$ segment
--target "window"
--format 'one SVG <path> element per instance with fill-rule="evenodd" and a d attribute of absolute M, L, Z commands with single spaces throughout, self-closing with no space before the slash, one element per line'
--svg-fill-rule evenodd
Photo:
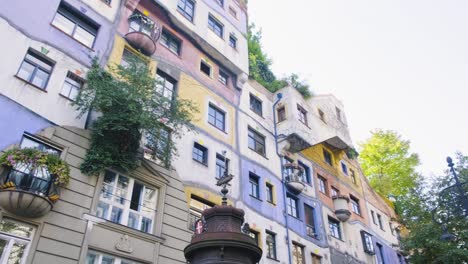
<path fill-rule="evenodd" d="M 372 209 L 371 211 L 371 216 L 374 224 L 377 225 L 376 218 L 375 217 L 375 213 Z"/>
<path fill-rule="evenodd" d="M 324 149 L 323 148 L 323 153 L 325 162 L 331 166 L 332 166 L 332 156 L 330 152 Z"/>
<path fill-rule="evenodd" d="M 289 215 L 293 217 L 298 218 L 299 216 L 297 204 L 297 198 L 293 197 L 292 196 L 288 194 L 286 199 L 287 205 L 287 211 L 288 215 Z"/>
<path fill-rule="evenodd" d="M 59 7 L 55 16 L 52 22 L 52 24 L 66 34 L 70 36 L 87 47 L 92 48 L 99 28 L 99 25 L 83 15 L 82 13 L 75 9 L 67 5 L 62 2 Z"/>
<path fill-rule="evenodd" d="M 298 161 L 298 165 L 304 170 L 302 170 L 302 174 L 301 176 L 302 182 L 309 184 L 311 183 L 310 174 L 310 168 L 300 161 Z"/>
<path fill-rule="evenodd" d="M 207 201 L 198 197 L 192 195 L 190 201 L 190 206 L 189 225 L 189 229 L 193 231 L 195 231 L 195 227 L 196 221 L 200 219 L 201 217 L 202 212 L 206 209 L 210 208 L 214 206 L 214 204 Z"/>
<path fill-rule="evenodd" d="M 86 264 L 139 264 L 137 262 L 107 254 L 104 254 L 99 252 L 93 251 L 89 251 L 87 254 L 86 260 Z"/>
<path fill-rule="evenodd" d="M 229 46 L 235 49 L 237 49 L 237 38 L 232 34 L 230 34 L 229 39 Z"/>
<path fill-rule="evenodd" d="M 351 195 L 350 194 L 350 198 L 352 209 L 353 212 L 359 215 L 361 214 L 359 202 L 359 201 L 360 200 L 355 197 Z"/>
<path fill-rule="evenodd" d="M 223 25 L 216 19 L 211 15 L 209 15 L 208 20 L 208 28 L 212 30 L 215 34 L 221 38 L 223 38 Z"/>
<path fill-rule="evenodd" d="M 20 149 L 27 148 L 33 148 L 38 150 L 42 152 L 46 152 L 50 154 L 54 154 L 58 156 L 60 156 L 61 152 L 61 150 L 49 145 L 46 143 L 38 139 L 33 137 L 26 134 L 24 134 L 20 144 Z"/>
<path fill-rule="evenodd" d="M 2 218 L 0 222 L 0 263 L 25 263 L 33 236 L 35 231 L 33 227 L 29 225 L 14 221 L 8 218 Z"/>
<path fill-rule="evenodd" d="M 201 60 L 200 65 L 200 71 L 207 75 L 207 76 L 211 77 L 211 66 L 207 63 L 205 61 Z"/>
<path fill-rule="evenodd" d="M 179 0 L 178 2 L 178 6 L 177 8 L 180 13 L 186 18 L 190 21 L 193 22 L 194 10 L 195 6 L 195 2 L 191 0 Z"/>
<path fill-rule="evenodd" d="M 228 174 L 228 171 L 229 161 L 226 157 L 222 155 L 217 153 L 216 156 L 216 178 L 220 178 Z"/>
<path fill-rule="evenodd" d="M 75 99 L 78 94 L 84 83 L 84 80 L 74 74 L 70 72 L 68 72 L 60 94 L 72 100 L 76 100 Z"/>
<path fill-rule="evenodd" d="M 320 109 L 318 109 L 319 118 L 324 122 L 326 123 L 325 118 L 325 116 L 324 112 Z"/>
<path fill-rule="evenodd" d="M 170 33 L 165 29 L 163 29 L 161 35 L 160 43 L 165 47 L 169 49 L 172 52 L 177 55 L 180 55 L 181 41 Z"/>
<path fill-rule="evenodd" d="M 394 229 L 391 222 L 389 222 L 389 228 L 390 230 L 392 235 L 395 235 Z"/>
<path fill-rule="evenodd" d="M 378 224 L 382 231 L 383 229 L 384 231 L 382 220 L 382 216 L 379 214 L 377 214 Z"/>
<path fill-rule="evenodd" d="M 356 183 L 356 176 L 354 170 L 350 169 L 351 180 L 355 185 Z"/>
<path fill-rule="evenodd" d="M 230 15 L 237 19 L 237 13 L 235 9 L 231 6 L 230 5 L 229 10 Z"/>
<path fill-rule="evenodd" d="M 335 107 L 337 119 L 340 121 L 342 121 L 341 116 L 341 110 L 337 107 Z"/>
<path fill-rule="evenodd" d="M 260 236 L 259 232 L 258 232 L 254 230 L 250 229 L 250 231 L 249 235 L 255 240 L 257 246 L 258 244 L 259 246 L 259 234 Z"/>
<path fill-rule="evenodd" d="M 284 106 L 279 108 L 278 107 L 277 112 L 278 122 L 282 122 L 282 121 L 286 120 L 286 115 L 285 108 Z"/>
<path fill-rule="evenodd" d="M 55 63 L 38 52 L 34 50 L 29 49 L 17 73 L 18 77 L 35 86 L 44 90 L 47 85 L 50 76 Z"/>
<path fill-rule="evenodd" d="M 340 191 L 334 187 L 331 187 L 331 193 L 332 197 L 335 197 L 340 195 Z"/>
<path fill-rule="evenodd" d="M 176 90 L 177 81 L 168 75 L 164 72 L 160 70 L 157 70 L 156 77 L 156 79 L 155 92 L 161 96 L 166 99 L 163 103 L 162 105 L 165 109 L 169 109 L 171 106 L 174 99 L 174 94 Z"/>
<path fill-rule="evenodd" d="M 293 245 L 292 254 L 293 261 L 291 262 L 294 264 L 305 264 L 304 250 L 304 246 L 298 244 L 294 242 L 291 244 Z"/>
<path fill-rule="evenodd" d="M 168 153 L 170 145 L 169 144 L 171 139 L 170 138 L 170 132 L 168 128 L 160 127 L 161 128 L 150 131 L 147 131 L 147 135 L 146 138 L 147 142 L 146 146 L 150 149 L 152 155 L 164 162 L 166 162 L 167 156 L 166 154 Z"/>
<path fill-rule="evenodd" d="M 156 209 L 158 190 L 147 186 L 131 178 L 110 171 L 106 171 L 104 177 L 103 184 L 96 213 L 98 217 L 139 230 L 146 233 L 153 233 L 154 220 Z"/>
<path fill-rule="evenodd" d="M 372 238 L 372 236 L 368 233 L 362 230 L 361 232 L 361 236 L 364 250 L 364 252 L 369 253 L 367 254 L 374 255 L 375 253 Z"/>
<path fill-rule="evenodd" d="M 328 218 L 330 233 L 330 235 L 336 238 L 341 240 L 342 238 L 340 224 L 338 220 L 334 219 L 329 216 Z"/>
<path fill-rule="evenodd" d="M 318 255 L 312 253 L 312 264 L 322 264 L 322 257 Z"/>
<path fill-rule="evenodd" d="M 112 0 L 100 0 L 103 2 L 107 4 L 107 5 L 111 5 Z"/>
<path fill-rule="evenodd" d="M 261 155 L 265 156 L 265 137 L 252 129 L 249 126 L 248 131 L 248 147 L 256 152 Z"/>
<path fill-rule="evenodd" d="M 286 178 L 287 176 L 287 180 L 293 179 L 294 175 L 294 168 L 291 166 L 283 166 L 284 170 L 283 174 L 284 174 Z M 290 164 L 294 164 L 294 161 L 291 159 L 285 156 L 284 159 L 284 165 Z"/>
<path fill-rule="evenodd" d="M 266 183 L 266 200 L 271 203 L 273 204 L 274 202 L 273 194 L 274 196 L 273 188 L 274 188 L 272 184 L 268 183 Z"/>
<path fill-rule="evenodd" d="M 194 160 L 201 163 L 205 165 L 207 165 L 208 153 L 208 149 L 200 144 L 195 142 L 193 148 L 192 156 L 193 160 Z"/>
<path fill-rule="evenodd" d="M 262 101 L 255 96 L 251 94 L 250 95 L 250 109 L 257 114 L 261 116 L 262 116 Z"/>
<path fill-rule="evenodd" d="M 319 189 L 320 193 L 321 191 L 322 193 L 327 195 L 328 194 L 327 187 L 327 180 L 321 176 L 319 175 L 318 174 Z"/>
<path fill-rule="evenodd" d="M 226 86 L 228 85 L 229 75 L 225 72 L 221 70 L 219 70 L 218 81 L 224 85 Z"/>
<path fill-rule="evenodd" d="M 208 115 L 209 113 L 208 119 L 208 123 L 223 131 L 225 131 L 225 113 L 216 107 L 211 104 L 209 104 L 209 110 Z"/>
<path fill-rule="evenodd" d="M 151 38 L 154 38 L 152 37 L 154 30 L 154 21 L 153 21 L 148 17 L 137 10 L 135 10 L 133 14 L 129 17 L 129 32 L 140 32 L 145 34 Z"/>
<path fill-rule="evenodd" d="M 304 108 L 299 105 L 297 105 L 298 115 L 298 119 L 299 121 L 307 126 L 308 125 L 307 120 L 307 112 Z"/>
<path fill-rule="evenodd" d="M 270 232 L 267 229 L 266 234 L 266 238 L 267 254 L 267 258 L 273 259 L 277 259 L 276 252 L 276 236 L 274 233 Z"/>
<path fill-rule="evenodd" d="M 377 243 L 376 244 L 376 259 L 377 259 L 376 263 L 379 264 L 385 264 L 385 260 L 384 256 L 383 247 L 381 244 Z"/>
<path fill-rule="evenodd" d="M 259 199 L 260 195 L 259 190 L 259 177 L 253 173 L 251 172 L 249 172 L 249 179 L 250 191 L 249 195 L 253 197 Z"/>
<path fill-rule="evenodd" d="M 125 48 L 123 52 L 121 60 L 120 65 L 124 67 L 128 67 L 130 64 L 131 63 L 135 63 L 139 66 L 145 64 L 145 62 L 137 55 L 131 51 Z"/>
<path fill-rule="evenodd" d="M 215 0 L 217 4 L 221 6 L 222 8 L 224 5 L 224 0 Z"/>
<path fill-rule="evenodd" d="M 343 162 L 341 162 L 341 166 L 342 170 L 345 175 L 348 175 L 348 169 L 347 165 Z"/>
<path fill-rule="evenodd" d="M 308 236 L 315 238 L 317 237 L 317 234 L 315 224 L 315 209 L 312 207 L 308 205 L 304 204 L 304 211 L 306 228 L 306 232 Z"/>

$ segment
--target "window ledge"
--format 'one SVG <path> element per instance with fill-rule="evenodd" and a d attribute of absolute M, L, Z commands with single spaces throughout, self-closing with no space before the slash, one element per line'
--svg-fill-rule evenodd
<path fill-rule="evenodd" d="M 46 87 L 42 88 L 22 78 L 17 75 L 15 75 L 13 76 L 20 80 L 33 87 L 41 91 L 42 92 L 47 93 L 46 89 L 44 88 Z M 50 75 L 49 76 L 50 78 Z"/>
<path fill-rule="evenodd" d="M 76 101 L 72 99 L 60 93 L 59 92 L 59 96 L 71 102 L 72 103 L 74 103 Z"/>
<path fill-rule="evenodd" d="M 182 59 L 181 55 L 180 52 L 181 54 L 180 50 L 179 53 L 177 53 L 170 49 L 165 45 L 160 42 L 162 41 L 158 41 L 158 44 L 163 47 L 171 53 L 176 56 L 180 59 Z"/>
<path fill-rule="evenodd" d="M 50 22 L 50 26 L 54 28 L 60 32 L 64 34 L 73 40 L 89 50 L 93 52 L 96 51 L 93 48 L 86 45 L 80 41 L 76 39 L 72 36 L 62 30 L 56 26 L 51 23 Z M 97 38 L 97 34 L 96 33 L 95 38 L 93 43 L 93 47 L 95 43 Z"/>
<path fill-rule="evenodd" d="M 202 165 L 206 167 L 208 167 L 208 164 L 206 163 L 201 162 L 195 159 L 191 159 L 194 161 L 198 164 Z"/>
<path fill-rule="evenodd" d="M 266 156 L 265 154 L 262 154 L 249 147 L 248 146 L 249 149 L 259 155 L 267 160 L 269 160 Z"/>
<path fill-rule="evenodd" d="M 273 258 L 266 256 L 266 258 L 277 262 L 281 262 L 277 259 L 275 258 Z"/>
<path fill-rule="evenodd" d="M 261 200 L 261 199 L 250 194 L 249 195 L 250 197 L 255 199 L 261 202 L 263 202 L 263 200 Z"/>
<path fill-rule="evenodd" d="M 104 221 L 103 222 L 97 223 L 97 225 L 110 230 L 130 235 L 140 239 L 145 240 L 152 243 L 161 243 L 165 241 L 165 239 L 161 237 L 152 234 L 146 233 L 140 231 L 120 224 L 114 223 L 113 222 L 100 218 Z"/>

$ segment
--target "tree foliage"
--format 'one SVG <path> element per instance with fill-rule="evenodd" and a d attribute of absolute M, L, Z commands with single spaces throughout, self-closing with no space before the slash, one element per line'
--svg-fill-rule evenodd
<path fill-rule="evenodd" d="M 290 85 L 297 89 L 306 99 L 312 96 L 309 85 L 300 79 L 298 75 L 293 73 L 286 77 L 280 79 L 275 76 L 271 69 L 272 61 L 263 50 L 261 44 L 261 31 L 255 29 L 255 24 L 250 24 L 248 30 L 248 39 L 249 61 L 249 66 L 250 78 L 254 79 L 271 92 L 275 92 L 284 87 Z"/>
<path fill-rule="evenodd" d="M 113 168 L 124 172 L 135 169 L 138 164 L 138 154 L 143 134 L 147 143 L 146 146 L 153 156 L 169 167 L 171 159 L 176 153 L 176 147 L 169 138 L 165 138 L 163 131 L 170 131 L 171 136 L 176 138 L 181 136 L 182 128 L 192 129 L 191 119 L 192 113 L 196 111 L 196 107 L 188 100 L 171 100 L 156 92 L 156 88 L 162 84 L 155 80 L 147 64 L 136 58 L 129 60 L 128 66 L 110 66 L 108 70 L 102 69 L 95 58 L 87 76 L 87 85 L 81 89 L 75 103 L 81 115 L 91 110 L 98 111 L 102 115 L 92 124 L 92 136 L 91 145 L 81 166 L 82 172 L 88 174 L 97 173 L 105 168 Z"/>
<path fill-rule="evenodd" d="M 419 160 L 418 155 L 414 153 L 410 153 L 410 142 L 402 139 L 400 135 L 394 131 L 374 130 L 370 138 L 359 146 L 361 149 L 359 159 L 364 173 L 369 179 L 370 184 L 375 191 L 384 197 L 391 195 L 398 196 L 407 194 L 411 189 L 415 187 L 419 176 L 415 169 L 419 164 Z"/>

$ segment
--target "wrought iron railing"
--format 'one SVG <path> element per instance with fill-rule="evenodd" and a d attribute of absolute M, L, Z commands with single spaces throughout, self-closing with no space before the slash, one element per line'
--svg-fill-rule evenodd
<path fill-rule="evenodd" d="M 40 177 L 33 174 L 35 173 L 26 173 L 16 169 L 10 168 L 8 172 L 0 180 L 2 186 L 4 186 L 4 189 L 11 189 L 20 190 L 44 196 L 50 197 L 56 195 L 58 195 L 58 191 L 57 187 L 54 183 L 55 177 L 52 175 L 47 175 L 47 177 Z"/>

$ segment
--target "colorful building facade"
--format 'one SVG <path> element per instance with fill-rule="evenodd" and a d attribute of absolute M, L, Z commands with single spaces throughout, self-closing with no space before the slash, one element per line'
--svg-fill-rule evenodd
<path fill-rule="evenodd" d="M 252 237 L 263 250 L 262 263 L 406 263 L 399 250 L 394 210 L 370 188 L 356 160 L 342 103 L 331 95 L 317 95 L 307 99 L 290 86 L 273 94 L 254 81 L 248 80 L 247 19 L 247 4 L 241 0 L 49 0 L 39 3 L 22 0 L 5 6 L 0 11 L 0 31 L 7 41 L 0 43 L 8 51 L 0 64 L 0 128 L 0 150 L 5 151 L 17 147 L 34 147 L 56 153 L 71 167 L 71 182 L 61 189 L 58 201 L 29 185 L 27 190 L 5 184 L 15 168 L 1 167 L 1 192 L 21 204 L 19 191 L 52 206 L 44 214 L 34 217 L 12 213 L 12 203 L 0 207 L 0 247 L 0 263 L 120 263 L 186 263 L 182 250 L 188 244 L 203 210 L 221 203 L 217 180 L 227 175 L 235 176 L 229 187 L 229 203 L 244 210 Z M 100 114 L 92 112 L 79 115 L 72 101 L 86 82 L 86 74 L 94 57 L 104 67 L 124 65 L 133 57 L 147 64 L 160 83 L 154 92 L 171 100 L 190 99 L 198 109 L 193 118 L 194 131 L 184 131 L 182 138 L 168 138 L 177 144 L 178 154 L 170 168 L 148 157 L 142 157 L 140 166 L 130 174 L 108 169 L 98 175 L 88 176 L 81 173 L 79 168 L 90 145 L 90 125 Z"/>

